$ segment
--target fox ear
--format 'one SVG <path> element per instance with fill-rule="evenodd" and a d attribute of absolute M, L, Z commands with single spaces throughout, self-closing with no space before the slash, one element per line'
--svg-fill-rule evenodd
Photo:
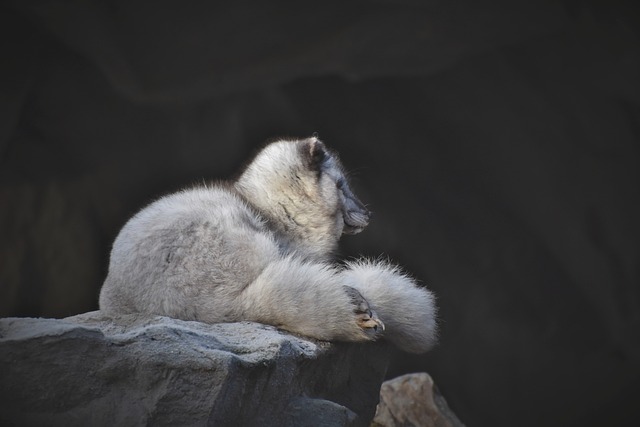
<path fill-rule="evenodd" d="M 302 148 L 307 163 L 310 169 L 315 170 L 320 170 L 320 167 L 327 157 L 327 150 L 325 146 L 321 141 L 314 137 L 306 141 Z"/>

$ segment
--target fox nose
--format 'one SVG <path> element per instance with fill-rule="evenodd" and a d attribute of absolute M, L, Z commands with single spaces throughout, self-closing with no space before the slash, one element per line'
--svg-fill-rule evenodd
<path fill-rule="evenodd" d="M 370 211 L 363 206 L 355 212 L 353 214 L 354 216 L 358 216 L 361 218 L 361 222 L 363 222 L 365 226 L 366 225 L 368 224 L 371 216 L 371 211 Z"/>
<path fill-rule="evenodd" d="M 343 215 L 344 225 L 343 233 L 348 234 L 356 234 L 360 232 L 368 225 L 370 217 L 370 211 L 363 207 L 362 209 L 354 209 L 346 210 Z"/>
<path fill-rule="evenodd" d="M 372 213 L 371 212 L 371 211 L 366 208 L 362 203 L 358 201 L 358 207 L 361 213 L 365 218 L 366 216 L 367 223 L 370 218 Z"/>

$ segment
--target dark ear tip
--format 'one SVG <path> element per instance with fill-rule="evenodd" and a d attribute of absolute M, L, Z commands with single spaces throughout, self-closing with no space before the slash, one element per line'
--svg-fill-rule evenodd
<path fill-rule="evenodd" d="M 315 137 L 309 138 L 308 148 L 308 152 L 310 164 L 315 165 L 320 165 L 325 159 L 327 154 L 326 152 L 326 148 L 323 143 Z"/>

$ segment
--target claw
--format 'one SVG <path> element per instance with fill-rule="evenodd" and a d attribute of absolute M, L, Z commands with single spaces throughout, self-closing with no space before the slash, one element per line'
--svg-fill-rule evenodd
<path fill-rule="evenodd" d="M 385 329 L 384 323 L 380 320 L 375 312 L 370 309 L 368 303 L 356 289 L 346 286 L 344 287 L 347 293 L 351 298 L 354 305 L 354 313 L 356 316 L 356 321 L 358 325 L 370 339 L 376 339 Z"/>
<path fill-rule="evenodd" d="M 375 312 L 368 310 L 366 314 L 364 314 L 361 323 L 361 327 L 366 328 L 372 329 L 377 332 L 379 328 L 383 331 L 385 330 L 385 326 L 383 322 L 379 319 Z"/>

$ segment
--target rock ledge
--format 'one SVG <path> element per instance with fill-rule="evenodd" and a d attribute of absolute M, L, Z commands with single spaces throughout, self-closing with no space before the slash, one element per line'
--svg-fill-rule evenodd
<path fill-rule="evenodd" d="M 259 425 L 264 426 L 301 425 L 303 416 L 307 422 L 316 409 L 328 425 L 368 425 L 373 418 L 389 356 L 389 348 L 383 343 L 365 344 L 325 343 L 290 335 L 273 327 L 248 322 L 212 325 L 160 317 L 123 316 L 115 319 L 96 311 L 64 319 L 0 318 L 0 425 Z"/>

